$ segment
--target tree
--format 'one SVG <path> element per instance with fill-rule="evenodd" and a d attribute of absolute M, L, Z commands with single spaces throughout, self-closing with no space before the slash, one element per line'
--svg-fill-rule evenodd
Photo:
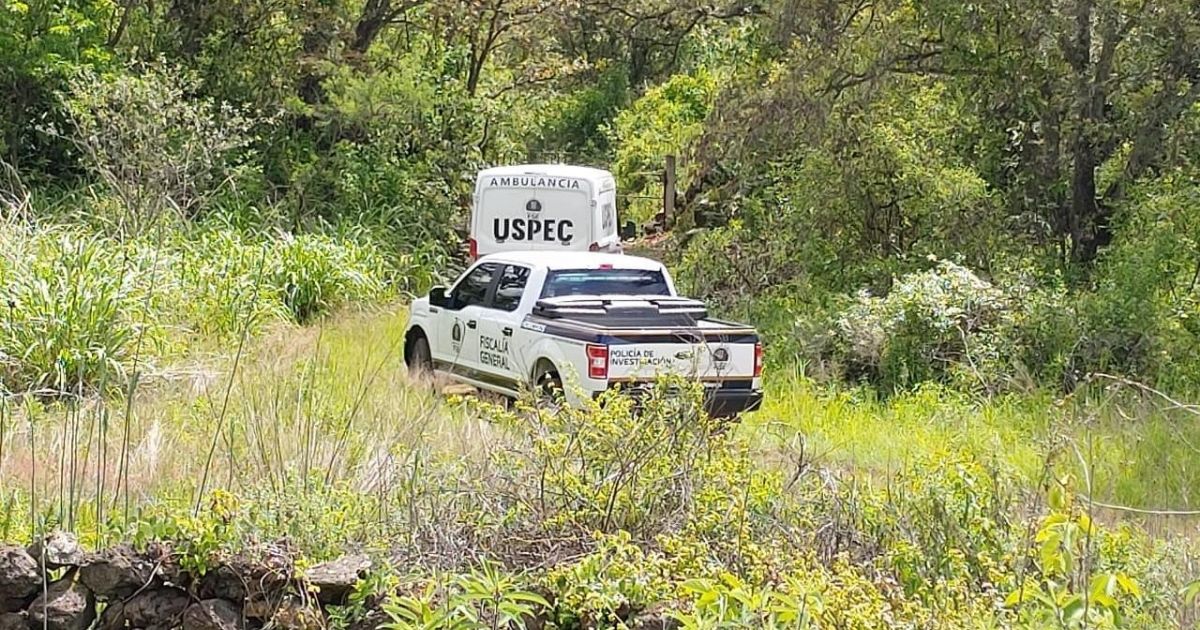
<path fill-rule="evenodd" d="M 228 183 L 234 172 L 228 160 L 233 152 L 248 146 L 251 121 L 229 105 L 187 97 L 197 86 L 176 68 L 145 67 L 140 74 L 123 74 L 105 80 L 91 73 L 81 73 L 70 82 L 70 95 L 65 103 L 73 128 L 69 134 L 92 172 L 121 203 L 121 212 L 115 217 L 118 231 L 133 235 L 169 215 L 191 219 L 211 195 Z"/>

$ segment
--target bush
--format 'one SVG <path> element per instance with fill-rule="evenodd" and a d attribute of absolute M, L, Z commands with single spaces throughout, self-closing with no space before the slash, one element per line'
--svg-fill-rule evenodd
<path fill-rule="evenodd" d="M 383 257 L 373 246 L 349 241 L 342 241 L 318 234 L 305 234 L 297 236 L 284 235 L 272 250 L 263 253 L 272 260 L 267 267 L 267 277 L 282 297 L 283 303 L 295 321 L 304 323 L 319 315 L 351 302 L 369 302 L 377 300 L 387 294 L 388 284 Z"/>
<path fill-rule="evenodd" d="M 135 248 L 122 248 L 104 238 L 66 229 L 39 230 L 0 225 L 0 286 L 4 315 L 0 320 L 0 386 L 9 391 L 68 392 L 80 394 L 87 390 L 123 387 L 126 368 L 133 358 L 137 341 L 142 340 L 147 353 L 165 332 L 146 310 L 156 305 L 147 302 L 147 287 L 133 279 L 154 275 L 154 260 Z"/>
<path fill-rule="evenodd" d="M 691 142 L 699 137 L 716 92 L 717 78 L 707 71 L 699 70 L 693 74 L 675 75 L 667 81 L 650 89 L 617 115 L 608 131 L 609 141 L 616 151 L 613 167 L 618 189 L 629 201 L 623 211 L 624 217 L 642 223 L 653 217 L 661 206 L 656 199 L 645 199 L 661 194 L 661 181 L 655 176 L 664 168 L 663 155 L 684 156 Z M 691 173 L 690 163 L 684 159 L 679 178 L 685 185 Z"/>
<path fill-rule="evenodd" d="M 1002 352 L 1005 348 L 1004 333 L 1012 326 L 1013 310 L 1004 293 L 965 268 L 947 261 L 939 261 L 932 270 L 907 275 L 901 278 L 886 296 L 876 297 L 862 291 L 834 323 L 838 352 L 851 375 L 865 375 L 891 391 L 929 380 L 952 380 L 969 386 L 991 388 L 1003 374 Z"/>
<path fill-rule="evenodd" d="M 165 215 L 189 219 L 203 209 L 210 197 L 240 174 L 233 156 L 250 145 L 249 130 L 254 122 L 230 105 L 194 97 L 199 82 L 178 68 L 149 66 L 131 72 L 102 77 L 86 71 L 72 80 L 65 104 L 74 128 L 69 133 L 93 175 L 119 200 L 119 214 L 108 218 L 127 234 L 135 235 Z"/>
<path fill-rule="evenodd" d="M 625 530 L 640 538 L 650 538 L 679 524 L 677 519 L 686 518 L 697 494 L 726 484 L 726 476 L 744 472 L 732 451 L 721 444 L 730 438 L 715 434 L 718 424 L 702 412 L 702 391 L 698 384 L 673 379 L 659 383 L 641 402 L 641 411 L 634 412 L 634 398 L 612 391 L 580 409 L 569 407 L 553 412 L 542 410 L 519 414 L 491 409 L 490 416 L 520 433 L 528 457 L 513 461 L 505 455 L 498 463 L 510 471 L 513 484 L 536 483 L 537 487 L 513 488 L 512 496 L 538 496 L 534 519 L 547 529 L 609 533 Z M 740 480 L 731 485 L 743 488 Z M 721 459 L 708 457 L 717 452 Z"/>

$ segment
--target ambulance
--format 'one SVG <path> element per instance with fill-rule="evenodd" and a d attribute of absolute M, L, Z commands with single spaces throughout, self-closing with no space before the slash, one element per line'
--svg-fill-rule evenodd
<path fill-rule="evenodd" d="M 480 171 L 477 176 L 471 215 L 469 248 L 472 261 L 488 254 L 515 251 L 536 251 L 557 252 L 580 251 L 622 253 L 621 241 L 617 223 L 615 179 L 610 172 L 600 169 L 569 165 L 532 164 L 496 167 Z"/>

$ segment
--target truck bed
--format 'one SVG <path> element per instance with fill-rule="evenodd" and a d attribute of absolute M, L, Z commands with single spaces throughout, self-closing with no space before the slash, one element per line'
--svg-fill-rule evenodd
<path fill-rule="evenodd" d="M 625 296 L 573 297 L 541 299 L 522 326 L 592 343 L 635 342 L 655 343 L 674 342 L 688 342 L 752 343 L 758 339 L 753 328 L 745 325 L 709 318 L 704 303 L 692 299 L 672 296 Z"/>

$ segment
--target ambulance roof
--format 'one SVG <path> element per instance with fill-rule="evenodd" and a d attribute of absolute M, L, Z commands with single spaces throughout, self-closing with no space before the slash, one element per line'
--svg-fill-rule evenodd
<path fill-rule="evenodd" d="M 608 171 L 596 168 L 581 166 L 561 164 L 524 164 L 493 167 L 479 172 L 479 178 L 499 176 L 516 176 L 539 175 L 555 177 L 569 177 L 594 181 L 611 178 L 612 174 Z"/>

